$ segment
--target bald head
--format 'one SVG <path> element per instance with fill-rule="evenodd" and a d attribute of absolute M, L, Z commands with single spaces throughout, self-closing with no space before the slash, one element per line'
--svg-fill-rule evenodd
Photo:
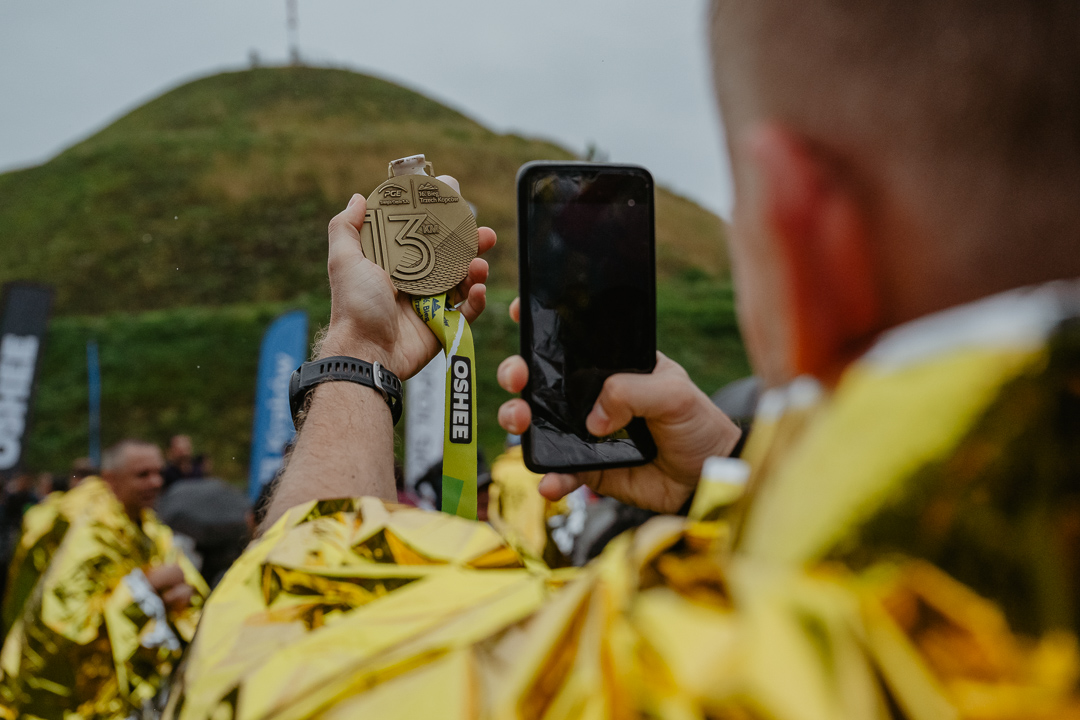
<path fill-rule="evenodd" d="M 108 484 L 131 518 L 137 522 L 141 520 L 143 510 L 152 508 L 158 497 L 163 483 L 161 473 L 165 462 L 160 449 L 154 444 L 134 439 L 129 439 L 120 442 L 106 450 L 102 459 L 102 477 Z"/>
<path fill-rule="evenodd" d="M 908 233 L 933 239 L 937 264 L 1000 277 L 999 284 L 1022 284 L 1080 273 L 1076 238 L 1080 232 L 1080 52 L 1080 4 L 1072 0 L 798 0 L 715 0 L 710 18 L 716 84 L 726 124 L 736 143 L 738 131 L 764 119 L 779 122 L 807 138 L 871 197 L 893 205 L 884 209 L 910 215 Z"/>

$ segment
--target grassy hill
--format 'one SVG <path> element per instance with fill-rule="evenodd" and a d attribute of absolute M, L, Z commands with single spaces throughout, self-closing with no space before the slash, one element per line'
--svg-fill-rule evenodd
<path fill-rule="evenodd" d="M 491 256 L 495 286 L 516 286 L 514 179 L 518 166 L 532 159 L 571 159 L 571 153 L 551 143 L 494 133 L 454 110 L 392 83 L 344 70 L 293 67 L 257 69 L 206 77 L 165 93 L 41 166 L 0 175 L 0 281 L 21 277 L 52 283 L 58 287 L 57 308 L 62 314 L 288 300 L 314 291 L 326 295 L 325 259 L 326 225 L 354 192 L 368 193 L 385 178 L 388 160 L 424 151 L 438 172 L 456 175 L 467 198 L 477 206 L 480 223 L 492 226 L 502 240 Z M 688 270 L 718 277 L 725 269 L 721 220 L 691 202 L 660 189 L 658 196 L 659 267 L 662 277 L 675 277 Z"/>
<path fill-rule="evenodd" d="M 85 340 L 95 337 L 101 348 L 103 391 L 103 440 L 107 444 L 129 435 L 163 442 L 173 432 L 189 432 L 225 478 L 241 480 L 246 474 L 259 337 L 276 314 L 292 306 L 307 309 L 314 328 L 328 319 L 329 295 L 326 277 L 326 224 L 356 191 L 367 193 L 385 179 L 388 160 L 424 151 L 438 172 L 456 175 L 483 223 L 496 228 L 501 242 L 492 253 L 491 309 L 477 325 L 480 440 L 491 455 L 503 439 L 494 416 L 505 395 L 493 381 L 497 362 L 517 349 L 517 333 L 505 312 L 516 286 L 515 175 L 521 164 L 533 159 L 572 159 L 572 153 L 550 142 L 494 133 L 456 111 L 390 82 L 342 70 L 307 68 L 268 68 L 210 76 L 169 91 L 41 166 L 0 175 L 0 281 L 31 278 L 57 287 L 56 318 L 51 329 L 27 457 L 34 469 L 61 469 L 86 450 Z M 707 392 L 747 372 L 746 362 L 734 323 L 720 219 L 690 201 L 661 189 L 657 193 L 660 348 L 683 364 Z"/>

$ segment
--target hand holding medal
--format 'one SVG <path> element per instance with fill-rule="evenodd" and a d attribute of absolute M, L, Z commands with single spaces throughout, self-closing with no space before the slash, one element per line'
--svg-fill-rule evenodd
<path fill-rule="evenodd" d="M 390 163 L 389 179 L 370 193 L 359 243 L 365 256 L 387 273 L 399 293 L 411 295 L 412 309 L 439 341 L 447 357 L 443 469 L 443 511 L 476 519 L 476 459 L 475 360 L 471 332 L 465 314 L 447 305 L 449 292 L 465 281 L 467 303 L 471 301 L 470 270 L 481 246 L 474 215 L 455 187 L 427 173 L 432 166 L 421 154 Z"/>

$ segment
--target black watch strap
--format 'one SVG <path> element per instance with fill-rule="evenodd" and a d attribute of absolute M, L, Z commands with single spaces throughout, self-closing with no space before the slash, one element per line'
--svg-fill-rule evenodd
<path fill-rule="evenodd" d="M 315 386 L 328 381 L 350 381 L 372 388 L 381 393 L 390 408 L 395 426 L 401 417 L 403 406 L 402 383 L 396 375 L 379 364 L 344 356 L 334 356 L 304 363 L 291 375 L 289 391 L 290 407 L 295 425 L 297 416 L 304 404 L 305 399 Z"/>

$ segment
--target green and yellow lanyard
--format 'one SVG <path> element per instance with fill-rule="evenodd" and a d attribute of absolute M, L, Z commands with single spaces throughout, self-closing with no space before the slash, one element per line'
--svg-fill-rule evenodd
<path fill-rule="evenodd" d="M 444 417 L 444 443 L 442 467 L 442 511 L 470 519 L 477 518 L 477 466 L 475 356 L 472 334 L 468 323 L 460 311 L 447 306 L 445 293 L 429 297 L 413 297 L 412 304 L 418 315 L 436 335 L 443 347 L 446 360 L 446 391 Z"/>

